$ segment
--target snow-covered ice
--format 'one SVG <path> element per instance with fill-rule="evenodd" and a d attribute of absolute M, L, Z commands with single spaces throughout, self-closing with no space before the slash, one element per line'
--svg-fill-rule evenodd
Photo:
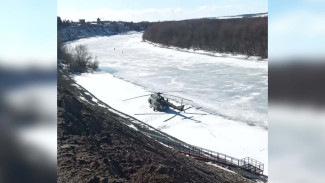
<path fill-rule="evenodd" d="M 192 100 L 205 109 L 211 112 L 237 121 L 267 128 L 267 65 L 267 61 L 254 61 L 237 58 L 217 57 L 201 54 L 191 53 L 157 47 L 142 41 L 142 33 L 137 34 L 121 35 L 106 37 L 102 37 L 83 39 L 68 44 L 74 46 L 80 44 L 86 44 L 91 52 L 98 57 L 101 69 L 113 74 L 117 77 L 143 87 L 152 91 L 185 91 L 172 93 Z"/>
<path fill-rule="evenodd" d="M 91 74 L 75 75 L 76 82 L 85 88 L 99 99 L 116 109 L 128 114 L 156 128 L 190 144 L 226 154 L 238 158 L 252 157 L 265 164 L 265 174 L 267 174 L 268 145 L 267 130 L 267 62 L 224 57 L 218 57 L 194 53 L 185 52 L 153 46 L 153 45 L 142 41 L 141 34 L 132 34 L 128 35 L 122 35 L 84 39 L 69 43 L 69 45 L 86 44 L 91 52 L 98 57 L 102 71 Z M 195 101 L 184 107 L 189 109 L 183 114 L 173 110 L 166 112 L 154 112 L 150 107 L 146 97 L 126 101 L 122 100 L 137 96 L 149 94 L 148 90 L 153 91 L 170 91 L 181 90 L 185 92 L 176 92 L 172 94 L 187 98 Z"/>

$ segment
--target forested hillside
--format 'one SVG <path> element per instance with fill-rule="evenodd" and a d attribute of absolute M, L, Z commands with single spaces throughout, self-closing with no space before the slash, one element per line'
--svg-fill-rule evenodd
<path fill-rule="evenodd" d="M 227 53 L 243 54 L 253 56 L 261 56 L 263 59 L 268 57 L 268 17 L 259 17 L 257 18 L 222 19 L 198 19 L 179 21 L 171 21 L 155 23 L 146 30 L 143 35 L 143 39 L 156 43 L 159 43 L 168 46 L 174 46 L 184 48 L 203 49 L 203 50 Z"/>

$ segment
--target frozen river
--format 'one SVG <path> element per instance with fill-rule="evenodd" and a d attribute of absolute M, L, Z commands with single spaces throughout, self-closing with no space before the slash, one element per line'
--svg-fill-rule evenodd
<path fill-rule="evenodd" d="M 254 61 L 225 57 L 217 57 L 195 53 L 191 53 L 158 47 L 142 41 L 141 34 L 117 35 L 116 36 L 84 39 L 70 43 L 71 47 L 81 43 L 87 45 L 92 53 L 98 57 L 102 71 L 93 73 L 75 75 L 76 82 L 107 104 L 116 109 L 132 116 L 164 132 L 188 143 L 232 156 L 238 158 L 251 157 L 266 164 L 264 173 L 267 173 L 268 146 L 267 115 L 267 63 L 263 61 Z M 183 90 L 172 94 L 191 99 L 195 102 L 185 106 L 186 112 L 180 113 L 174 110 L 163 112 L 154 112 L 149 106 L 148 97 L 138 98 L 126 101 L 122 100 L 137 96 L 149 94 L 147 90 L 156 91 L 168 91 Z M 177 105 L 181 105 L 173 101 Z"/>
<path fill-rule="evenodd" d="M 253 126 L 257 126 L 267 129 L 267 93 L 268 89 L 267 82 L 268 65 L 267 61 L 259 61 L 249 60 L 231 57 L 218 57 L 195 53 L 191 53 L 170 49 L 158 47 L 142 41 L 142 33 L 83 39 L 70 43 L 70 45 L 85 44 L 93 55 L 98 57 L 101 69 L 106 70 L 112 73 L 117 77 L 143 87 L 151 91 L 184 91 L 172 93 L 175 95 L 187 98 L 193 100 L 196 106 L 199 106 L 208 111 L 228 119 Z"/>

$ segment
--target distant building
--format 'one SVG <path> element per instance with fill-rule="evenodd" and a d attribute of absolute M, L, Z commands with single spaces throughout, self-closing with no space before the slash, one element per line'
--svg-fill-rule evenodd
<path fill-rule="evenodd" d="M 85 19 L 79 19 L 79 23 L 82 25 L 85 24 Z"/>

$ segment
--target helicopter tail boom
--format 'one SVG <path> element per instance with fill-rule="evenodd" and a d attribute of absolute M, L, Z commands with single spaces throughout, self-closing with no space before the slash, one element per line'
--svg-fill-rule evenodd
<path fill-rule="evenodd" d="M 166 102 L 168 106 L 175 109 L 180 111 L 184 111 L 184 105 L 178 106 L 175 105 L 169 102 Z"/>

